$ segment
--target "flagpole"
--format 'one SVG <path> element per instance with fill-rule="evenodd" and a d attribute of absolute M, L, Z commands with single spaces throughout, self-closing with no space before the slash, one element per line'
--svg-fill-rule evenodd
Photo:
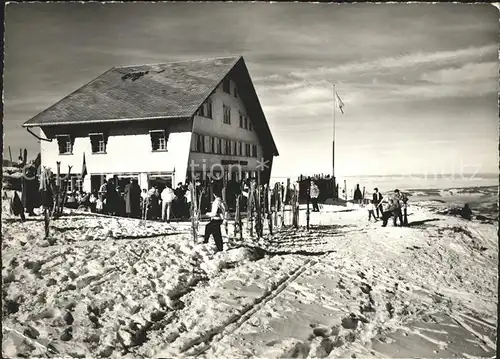
<path fill-rule="evenodd" d="M 335 84 L 331 84 L 333 85 L 333 130 L 332 151 L 332 168 L 333 188 L 333 198 L 336 199 L 336 188 L 335 167 L 335 129 L 336 99 L 336 93 Z"/>

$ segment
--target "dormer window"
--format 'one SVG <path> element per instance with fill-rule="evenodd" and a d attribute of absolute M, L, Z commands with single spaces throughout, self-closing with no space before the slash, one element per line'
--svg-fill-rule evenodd
<path fill-rule="evenodd" d="M 89 136 L 91 141 L 92 153 L 95 154 L 102 154 L 106 153 L 106 141 L 105 137 L 103 133 L 90 133 Z"/>
<path fill-rule="evenodd" d="M 225 105 L 223 105 L 223 123 L 227 124 L 231 124 L 231 109 L 229 106 Z"/>
<path fill-rule="evenodd" d="M 63 134 L 59 135 L 56 135 L 57 140 L 59 149 L 59 154 L 72 154 L 73 150 L 73 143 L 74 139 L 68 134 Z"/>
<path fill-rule="evenodd" d="M 212 103 L 210 100 L 205 103 L 206 109 L 206 114 L 205 116 L 211 119 L 213 118 L 212 111 Z"/>
<path fill-rule="evenodd" d="M 238 98 L 238 93 L 236 85 L 234 88 L 234 97 L 237 98 Z"/>
<path fill-rule="evenodd" d="M 230 90 L 230 80 L 228 79 L 224 79 L 222 85 L 222 87 L 223 91 L 229 94 L 231 93 Z"/>
<path fill-rule="evenodd" d="M 248 129 L 248 121 L 249 123 L 248 118 L 247 116 L 244 116 L 244 126 L 242 126 L 246 129 Z"/>
<path fill-rule="evenodd" d="M 249 131 L 253 131 L 253 128 L 252 123 L 249 119 L 248 123 L 248 127 Z"/>
<path fill-rule="evenodd" d="M 240 111 L 239 116 L 239 127 L 242 128 L 244 127 L 244 116 Z"/>
<path fill-rule="evenodd" d="M 168 136 L 165 130 L 149 130 L 150 134 L 152 149 L 152 151 L 166 151 L 167 149 L 167 144 Z"/>
<path fill-rule="evenodd" d="M 199 108 L 198 113 L 199 116 L 206 117 L 211 119 L 213 118 L 212 111 L 212 102 L 209 100 L 206 102 Z"/>

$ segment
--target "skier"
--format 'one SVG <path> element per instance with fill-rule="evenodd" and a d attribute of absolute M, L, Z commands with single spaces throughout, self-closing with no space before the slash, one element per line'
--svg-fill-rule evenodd
<path fill-rule="evenodd" d="M 395 206 L 394 215 L 394 223 L 395 227 L 396 225 L 398 218 L 400 223 L 399 226 L 403 226 L 402 204 L 403 198 L 403 197 L 398 189 L 397 188 L 394 192 L 394 202 Z"/>
<path fill-rule="evenodd" d="M 318 201 L 319 194 L 320 192 L 318 187 L 314 180 L 311 180 L 310 183 L 310 187 L 309 192 L 311 200 L 313 207 L 312 212 L 319 212 Z"/>
<path fill-rule="evenodd" d="M 212 234 L 218 251 L 223 251 L 223 244 L 221 230 L 221 226 L 224 220 L 226 212 L 226 209 L 221 197 L 221 191 L 220 187 L 213 190 L 214 200 L 212 206 L 211 212 L 207 214 L 210 218 L 210 222 L 206 225 L 205 230 L 204 239 L 203 244 L 209 243 L 207 242 Z"/>
<path fill-rule="evenodd" d="M 378 218 L 382 216 L 383 214 L 383 210 L 382 206 L 379 206 L 379 203 L 382 201 L 383 197 L 381 193 L 379 193 L 378 188 L 374 188 L 373 198 L 372 202 L 375 206 L 376 214 L 376 218 Z M 379 213 L 379 208 L 380 210 L 380 216 Z"/>

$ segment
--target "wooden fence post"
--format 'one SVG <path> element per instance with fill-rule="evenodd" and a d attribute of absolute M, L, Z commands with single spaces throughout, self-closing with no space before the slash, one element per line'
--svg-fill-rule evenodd
<path fill-rule="evenodd" d="M 240 202 L 241 194 L 238 194 L 236 198 L 235 210 L 234 229 L 234 234 L 235 238 L 241 231 L 240 222 Z"/>
<path fill-rule="evenodd" d="M 285 227 L 285 209 L 287 194 L 287 189 L 283 184 L 283 192 L 281 204 L 282 204 L 281 209 L 282 214 L 281 221 L 281 226 L 282 228 Z"/>
<path fill-rule="evenodd" d="M 59 209 L 59 214 L 62 215 L 64 206 L 65 206 L 67 199 L 68 184 L 71 179 L 71 175 L 70 177 L 72 165 L 71 167 L 68 164 L 68 173 L 64 182 L 64 184 L 62 187 L 62 198 L 61 203 Z"/>
<path fill-rule="evenodd" d="M 307 230 L 309 230 L 310 216 L 310 188 L 309 186 L 306 192 L 307 193 L 307 197 L 306 201 L 307 203 L 306 216 L 306 226 Z"/>
<path fill-rule="evenodd" d="M 279 228 L 281 222 L 280 219 L 281 212 L 280 209 L 280 197 L 281 191 L 280 184 L 278 183 L 276 183 L 275 188 L 275 218 L 274 222 L 277 228 Z"/>
<path fill-rule="evenodd" d="M 292 208 L 291 206 L 292 214 L 292 224 L 294 228 L 298 228 L 297 213 L 297 205 L 296 207 L 298 197 L 297 188 L 297 187 L 294 183 L 294 190 L 292 198 Z"/>
<path fill-rule="evenodd" d="M 253 210 L 254 202 L 255 188 L 255 184 L 252 180 L 250 183 L 249 189 L 249 193 L 247 205 L 247 229 L 248 227 L 250 237 L 253 237 Z"/>
<path fill-rule="evenodd" d="M 269 185 L 267 187 L 267 199 L 268 197 L 267 204 L 268 220 L 269 234 L 272 235 L 273 235 L 273 226 L 272 215 L 273 217 L 272 208 L 272 191 Z"/>
<path fill-rule="evenodd" d="M 262 225 L 261 220 L 261 205 L 260 200 L 261 190 L 261 186 L 259 185 L 258 184 L 255 192 L 256 196 L 255 205 L 255 212 L 256 216 L 255 221 L 255 231 L 258 238 L 260 237 L 261 233 L 261 229 Z"/>
<path fill-rule="evenodd" d="M 196 185 L 195 180 L 194 182 L 192 178 L 191 182 L 188 187 L 190 191 L 191 197 L 190 213 L 192 230 L 193 242 L 196 243 L 197 241 L 198 233 L 197 231 L 198 227 L 196 222 L 197 212 L 197 204 Z"/>

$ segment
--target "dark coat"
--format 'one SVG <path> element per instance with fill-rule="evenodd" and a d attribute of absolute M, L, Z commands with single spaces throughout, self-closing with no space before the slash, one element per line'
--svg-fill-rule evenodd
<path fill-rule="evenodd" d="M 379 192 L 377 193 L 373 193 L 373 202 L 376 204 L 380 203 L 380 202 L 383 198 L 382 194 Z"/>
<path fill-rule="evenodd" d="M 354 192 L 354 200 L 361 200 L 362 198 L 362 194 L 360 189 L 358 187 Z"/>
<path fill-rule="evenodd" d="M 141 190 L 139 184 L 135 183 L 130 183 L 126 185 L 124 190 L 125 196 L 125 205 L 126 213 L 129 214 L 140 213 Z"/>
<path fill-rule="evenodd" d="M 40 196 L 38 190 L 39 185 L 36 179 L 36 168 L 32 166 L 25 168 L 21 181 L 22 187 L 21 201 L 24 207 L 29 213 L 36 207 L 40 206 Z"/>
<path fill-rule="evenodd" d="M 14 195 L 12 199 L 11 200 L 10 205 L 11 213 L 14 215 L 20 215 L 24 214 L 24 208 L 20 198 L 17 192 L 18 191 L 14 191 Z"/>

